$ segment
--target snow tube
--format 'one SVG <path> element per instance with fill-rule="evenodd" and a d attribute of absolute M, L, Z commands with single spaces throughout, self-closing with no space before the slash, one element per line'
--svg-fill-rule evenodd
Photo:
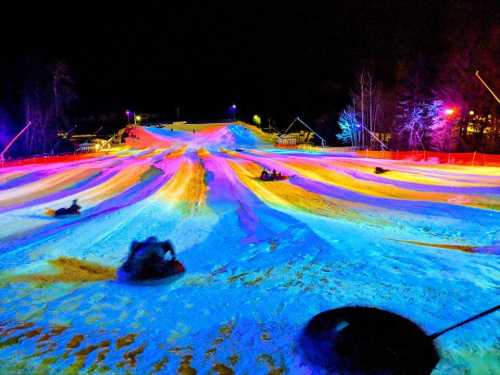
<path fill-rule="evenodd" d="M 282 176 L 271 177 L 273 176 L 266 177 L 262 177 L 261 175 L 260 179 L 263 181 L 280 181 L 288 179 L 288 176 L 281 175 Z"/>
<path fill-rule="evenodd" d="M 148 267 L 141 267 L 141 269 L 135 269 L 128 264 L 127 262 L 118 269 L 117 274 L 117 280 L 120 282 L 138 282 L 152 280 L 159 280 L 164 279 L 184 273 L 185 269 L 184 265 L 175 259 L 171 260 L 163 261 L 159 264 Z"/>
<path fill-rule="evenodd" d="M 50 209 L 46 209 L 45 213 L 47 216 L 56 217 L 61 217 L 76 216 L 81 215 L 79 211 L 70 210 L 66 208 L 62 208 L 57 210 Z"/>
<path fill-rule="evenodd" d="M 313 317 L 304 328 L 299 340 L 299 346 L 305 362 L 314 367 L 325 370 L 329 373 L 370 374 L 430 374 L 439 361 L 439 356 L 434 344 L 432 337 L 427 335 L 419 326 L 409 320 L 391 312 L 369 307 L 344 307 L 323 312 Z"/>
<path fill-rule="evenodd" d="M 381 167 L 376 167 L 374 171 L 375 174 L 382 174 L 390 171 Z"/>

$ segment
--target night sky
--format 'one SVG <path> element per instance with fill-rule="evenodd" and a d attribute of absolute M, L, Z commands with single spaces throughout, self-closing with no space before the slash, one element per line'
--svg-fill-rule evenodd
<path fill-rule="evenodd" d="M 75 113 L 82 115 L 133 109 L 139 112 L 164 112 L 167 121 L 175 118 L 175 108 L 180 107 L 184 118 L 191 120 L 205 120 L 222 118 L 228 105 L 234 102 L 238 105 L 241 117 L 249 119 L 254 112 L 274 119 L 284 125 L 297 114 L 312 122 L 325 114 L 335 114 L 344 106 L 356 75 L 363 66 L 371 66 L 376 76 L 388 86 L 394 84 L 397 62 L 421 55 L 437 60 L 445 47 L 443 35 L 463 27 L 455 19 L 498 20 L 498 4 L 493 1 L 343 1 L 286 3 L 270 6 L 271 2 L 205 2 L 195 3 L 185 2 L 176 6 L 167 1 L 126 3 L 112 7 L 81 5 L 72 2 L 63 7 L 43 5 L 18 7 L 3 22 L 2 96 L 3 106 L 19 92 L 22 61 L 31 56 L 47 60 L 62 59 L 68 63 L 76 80 L 79 97 Z"/>

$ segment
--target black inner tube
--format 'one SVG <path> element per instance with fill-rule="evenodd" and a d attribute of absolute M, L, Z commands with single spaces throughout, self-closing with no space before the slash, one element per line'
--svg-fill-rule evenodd
<path fill-rule="evenodd" d="M 344 307 L 323 312 L 313 317 L 305 327 L 300 338 L 299 346 L 304 358 L 309 364 L 322 368 L 330 373 L 369 374 L 430 374 L 439 361 L 439 356 L 432 337 L 428 336 L 419 326 L 405 318 L 393 313 L 370 307 Z"/>

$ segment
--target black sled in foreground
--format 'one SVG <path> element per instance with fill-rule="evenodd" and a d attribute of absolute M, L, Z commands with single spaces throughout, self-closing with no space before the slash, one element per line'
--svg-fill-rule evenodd
<path fill-rule="evenodd" d="M 135 241 L 132 243 L 128 257 L 124 264 L 117 270 L 117 280 L 120 282 L 132 283 L 148 281 L 160 280 L 185 273 L 185 268 L 182 263 L 177 260 L 174 249 L 170 241 L 158 241 L 155 237 L 151 237 L 143 242 L 139 242 Z M 166 260 L 165 255 L 170 252 L 172 257 Z"/>

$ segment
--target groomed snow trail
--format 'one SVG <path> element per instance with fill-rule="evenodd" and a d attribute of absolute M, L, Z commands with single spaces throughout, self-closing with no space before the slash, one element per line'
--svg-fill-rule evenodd
<path fill-rule="evenodd" d="M 63 372 L 156 373 L 281 374 L 322 373 L 303 364 L 297 354 L 296 337 L 310 318 L 323 310 L 349 305 L 367 305 L 389 310 L 413 320 L 429 334 L 500 303 L 500 168 L 426 164 L 409 161 L 375 160 L 344 153 L 274 149 L 259 130 L 241 123 L 196 125 L 196 129 L 137 128 L 128 146 L 112 152 L 3 167 L 0 172 L 0 373 L 59 373 Z M 442 357 L 434 373 L 499 373 L 500 312 L 441 336 L 437 343 Z M 124 285 L 112 280 L 113 270 L 122 265 L 132 240 L 143 240 L 150 236 L 171 240 L 188 272 L 180 278 L 144 285 Z M 46 209 L 67 206 L 77 197 L 83 209 L 79 217 L 56 219 L 45 215 Z M 285 181 L 263 182 L 258 177 L 263 168 L 277 170 L 290 177 Z M 377 166 L 390 170 L 386 174 L 373 174 Z"/>

